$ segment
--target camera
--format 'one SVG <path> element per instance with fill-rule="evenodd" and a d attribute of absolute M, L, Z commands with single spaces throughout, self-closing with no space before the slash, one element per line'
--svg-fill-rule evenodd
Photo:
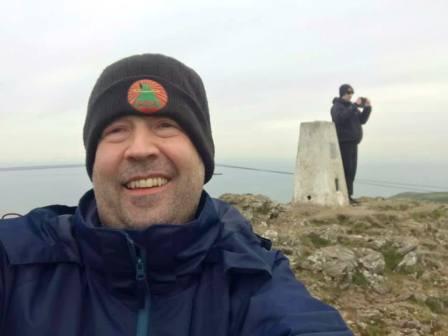
<path fill-rule="evenodd" d="M 355 104 L 359 107 L 365 107 L 367 100 L 368 99 L 364 97 L 360 97 L 358 98 L 362 101 L 361 102 L 360 104 Z"/>

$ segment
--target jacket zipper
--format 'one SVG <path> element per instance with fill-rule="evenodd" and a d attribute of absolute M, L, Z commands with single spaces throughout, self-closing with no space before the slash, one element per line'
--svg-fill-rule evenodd
<path fill-rule="evenodd" d="M 130 251 L 135 263 L 136 270 L 137 292 L 138 297 L 139 309 L 137 315 L 136 336 L 149 336 L 150 303 L 150 293 L 147 281 L 146 270 L 146 251 L 136 245 L 128 235 L 126 235 L 127 240 Z"/>

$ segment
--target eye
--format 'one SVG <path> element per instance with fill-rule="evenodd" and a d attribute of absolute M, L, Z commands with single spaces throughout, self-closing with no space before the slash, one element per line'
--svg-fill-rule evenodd
<path fill-rule="evenodd" d="M 106 136 L 108 134 L 110 134 L 117 133 L 125 129 L 122 127 L 116 126 L 118 127 L 113 127 L 105 131 Z"/>
<path fill-rule="evenodd" d="M 155 126 L 154 128 L 156 133 L 157 134 L 162 137 L 167 137 L 174 136 L 182 132 L 181 128 L 178 124 L 178 123 L 173 120 L 167 119 L 163 119 L 165 120 L 160 120 Z"/>
<path fill-rule="evenodd" d="M 172 127 L 176 128 L 180 128 L 178 124 L 174 120 L 170 120 L 166 119 L 167 120 L 161 120 L 159 123 L 159 127 L 162 128 L 168 128 Z"/>
<path fill-rule="evenodd" d="M 118 124 L 113 124 L 108 127 L 103 131 L 102 135 L 102 139 L 105 139 L 109 141 L 120 141 L 124 139 L 127 135 L 129 132 L 129 127 L 128 127 L 124 124 L 120 124 L 116 123 Z"/>
<path fill-rule="evenodd" d="M 175 125 L 173 123 L 169 122 L 163 122 L 159 124 L 159 127 L 162 128 L 166 128 L 175 127 Z"/>

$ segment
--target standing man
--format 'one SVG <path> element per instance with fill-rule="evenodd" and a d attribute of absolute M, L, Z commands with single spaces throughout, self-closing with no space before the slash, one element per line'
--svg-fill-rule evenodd
<path fill-rule="evenodd" d="M 157 54 L 145 54 L 125 58 L 107 67 L 96 82 L 89 100 L 83 138 L 86 151 L 86 168 L 94 187 L 81 198 L 77 207 L 55 205 L 36 209 L 21 218 L 0 220 L 0 336 L 54 336 L 284 336 L 301 335 L 352 336 L 351 332 L 335 309 L 311 296 L 301 283 L 295 279 L 285 256 L 280 251 L 271 251 L 269 241 L 254 234 L 248 221 L 234 208 L 228 204 L 210 197 L 202 188 L 212 177 L 214 169 L 214 147 L 206 93 L 201 79 L 195 71 L 175 59 Z"/>
<path fill-rule="evenodd" d="M 369 99 L 361 97 L 357 99 L 355 103 L 351 102 L 355 90 L 348 84 L 342 84 L 339 89 L 339 97 L 333 98 L 333 105 L 331 109 L 331 113 L 332 119 L 335 124 L 342 158 L 349 199 L 351 204 L 356 204 L 359 202 L 352 198 L 353 192 L 353 186 L 357 168 L 358 146 L 362 139 L 363 134 L 362 125 L 368 121 L 372 108 Z"/>

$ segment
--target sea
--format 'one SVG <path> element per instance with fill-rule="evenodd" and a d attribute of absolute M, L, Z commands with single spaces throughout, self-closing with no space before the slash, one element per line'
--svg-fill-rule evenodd
<path fill-rule="evenodd" d="M 81 196 L 92 187 L 84 167 L 19 170 L 2 170 L 0 165 L 0 215 L 12 212 L 22 214 L 26 213 L 34 208 L 52 204 L 77 205 Z M 213 178 L 203 188 L 215 198 L 225 193 L 242 193 L 263 194 L 278 202 L 287 203 L 292 199 L 294 187 L 294 160 L 234 160 L 218 161 Z M 369 162 L 359 164 L 355 188 L 355 197 L 367 196 L 372 197 L 389 197 L 402 192 L 427 192 L 448 191 L 448 164 Z"/>

